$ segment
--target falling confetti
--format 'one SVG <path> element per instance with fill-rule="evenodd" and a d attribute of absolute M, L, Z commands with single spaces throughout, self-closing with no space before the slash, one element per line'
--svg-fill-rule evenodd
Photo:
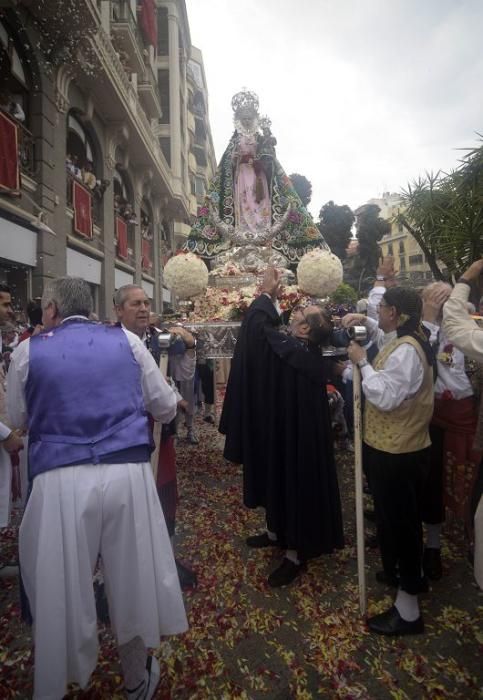
<path fill-rule="evenodd" d="M 199 446 L 191 446 L 180 436 L 178 440 L 179 502 L 177 546 L 179 557 L 198 572 L 199 588 L 184 595 L 191 628 L 186 634 L 165 639 L 155 651 L 163 671 L 156 700 L 256 700 L 260 698 L 370 700 L 383 697 L 392 700 L 477 700 L 481 684 L 482 618 L 481 598 L 467 563 L 463 532 L 452 522 L 446 527 L 444 557 L 445 575 L 421 601 L 428 633 L 419 637 L 392 639 L 370 635 L 359 613 L 354 540 L 352 455 L 340 455 L 339 464 L 348 545 L 345 550 L 309 563 L 308 571 L 291 587 L 274 591 L 266 583 L 267 574 L 276 566 L 279 554 L 276 550 L 247 550 L 243 539 L 264 527 L 261 514 L 242 507 L 241 470 L 223 460 L 221 436 L 198 417 Z M 29 630 L 19 623 L 18 589 L 16 580 L 0 580 L 0 698 L 25 698 L 31 696 L 33 660 Z M 122 680 L 115 644 L 109 628 L 100 626 L 100 661 L 86 693 L 72 687 L 68 700 L 122 699 Z M 367 550 L 370 615 L 385 609 L 392 602 L 391 592 L 375 583 L 374 573 L 380 566 L 377 551 Z M 17 526 L 11 526 L 0 533 L 0 548 L 3 559 L 16 558 Z"/>

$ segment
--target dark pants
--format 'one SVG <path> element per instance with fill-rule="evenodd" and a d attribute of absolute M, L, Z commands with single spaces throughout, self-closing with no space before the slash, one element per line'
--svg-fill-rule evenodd
<path fill-rule="evenodd" d="M 364 445 L 364 456 L 370 477 L 370 485 L 374 500 L 379 543 L 384 571 L 390 575 L 398 573 L 402 590 L 414 595 L 422 591 L 421 565 L 422 561 L 422 519 L 421 515 L 423 487 L 428 474 L 430 448 L 415 452 L 402 454 L 392 454 Z"/>
<path fill-rule="evenodd" d="M 198 372 L 205 401 L 205 403 L 210 404 L 214 404 L 213 368 L 208 364 L 198 364 L 197 367 Z"/>
<path fill-rule="evenodd" d="M 443 488 L 444 436 L 444 430 L 434 425 L 430 425 L 430 436 L 431 440 L 430 457 L 430 467 L 428 477 L 425 483 L 423 491 L 422 510 L 422 519 L 424 523 L 431 524 L 439 524 L 443 522 L 445 518 L 445 511 L 443 503 Z"/>

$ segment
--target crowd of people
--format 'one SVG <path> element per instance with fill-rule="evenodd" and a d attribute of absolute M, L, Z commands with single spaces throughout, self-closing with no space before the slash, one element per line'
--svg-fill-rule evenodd
<path fill-rule="evenodd" d="M 18 537 L 24 617 L 33 621 L 35 653 L 34 698 L 62 698 L 70 681 L 86 687 L 98 657 L 97 618 L 102 608 L 116 636 L 127 698 L 153 698 L 160 674 L 159 664 L 147 647 L 158 647 L 160 636 L 180 633 L 188 629 L 181 589 L 197 587 L 197 577 L 192 565 L 178 559 L 174 542 L 178 488 L 176 474 L 176 437 L 184 435 L 195 451 L 199 442 L 193 416 L 203 400 L 205 423 L 215 426 L 213 368 L 209 360 L 197 358 L 197 337 L 182 324 L 153 315 L 144 289 L 133 284 L 119 288 L 113 300 L 114 321 L 100 322 L 95 316 L 88 284 L 79 278 L 54 279 L 28 307 L 28 323 L 16 330 L 10 289 L 0 284 L 0 324 L 5 342 L 0 389 L 0 528 L 8 525 L 12 500 L 21 493 L 23 515 Z M 473 264 L 453 286 L 435 282 L 420 293 L 397 285 L 392 261 L 383 261 L 366 304 L 336 320 L 330 310 L 312 301 L 294 307 L 287 324 L 283 324 L 277 302 L 281 274 L 270 267 L 265 274 L 261 294 L 250 306 L 240 328 L 218 430 L 225 436 L 224 458 L 243 466 L 243 501 L 248 508 L 264 508 L 266 527 L 261 533 L 247 533 L 246 545 L 252 549 L 279 548 L 280 560 L 267 577 L 268 587 L 288 586 L 302 576 L 310 560 L 345 546 L 334 441 L 350 454 L 354 423 L 350 389 L 355 365 L 362 372 L 364 472 L 373 503 L 382 568 L 375 577 L 383 585 L 397 589 L 393 606 L 368 620 L 370 631 L 390 636 L 424 633 L 424 624 L 417 596 L 445 573 L 441 553 L 442 525 L 447 508 L 463 522 L 468 542 L 474 545 L 475 577 L 483 588 L 482 462 L 483 440 L 483 330 L 468 314 L 469 289 L 482 278 L 483 260 Z M 347 359 L 342 361 L 321 349 L 333 345 L 345 347 Z M 0 562 L 0 577 L 19 574 L 14 562 Z M 367 337 L 359 342 L 350 339 L 350 328 L 363 325 Z M 94 593 L 93 574 L 102 576 L 103 602 Z"/>

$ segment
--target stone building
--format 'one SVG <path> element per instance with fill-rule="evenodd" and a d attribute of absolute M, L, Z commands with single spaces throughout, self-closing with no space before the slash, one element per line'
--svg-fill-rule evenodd
<path fill-rule="evenodd" d="M 404 226 L 393 220 L 402 209 L 402 204 L 399 194 L 384 192 L 381 198 L 374 198 L 368 201 L 368 204 L 377 204 L 381 210 L 380 216 L 391 223 L 391 231 L 380 240 L 381 254 L 385 257 L 389 255 L 395 258 L 396 268 L 399 272 L 398 279 L 401 285 L 416 287 L 423 287 L 433 281 L 433 276 L 424 254 L 417 242 Z"/>
<path fill-rule="evenodd" d="M 83 276 L 91 286 L 97 313 L 103 318 L 111 315 L 113 292 L 121 285 L 132 282 L 143 285 L 157 311 L 171 298 L 162 285 L 162 267 L 167 258 L 183 244 L 203 193 L 216 166 L 209 124 L 207 90 L 201 53 L 191 45 L 185 0 L 0 0 L 0 280 L 12 286 L 17 307 L 25 306 L 27 299 L 40 295 L 47 280 L 65 274 Z"/>

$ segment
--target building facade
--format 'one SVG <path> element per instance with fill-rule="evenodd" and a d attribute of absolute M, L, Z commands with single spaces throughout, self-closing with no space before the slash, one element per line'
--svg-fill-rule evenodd
<path fill-rule="evenodd" d="M 157 311 L 172 300 L 162 285 L 162 268 L 168 257 L 183 245 L 196 212 L 197 200 L 214 171 L 214 154 L 209 125 L 207 90 L 201 53 L 191 45 L 185 0 L 162 2 L 155 0 L 57 0 L 46 3 L 41 0 L 0 0 L 0 279 L 13 288 L 16 306 L 25 306 L 27 299 L 40 295 L 47 280 L 65 274 L 80 276 L 90 283 L 97 313 L 103 318 L 111 316 L 113 291 L 129 282 L 142 285 Z"/>
<path fill-rule="evenodd" d="M 399 194 L 386 192 L 379 198 L 374 198 L 368 201 L 368 204 L 377 204 L 381 210 L 380 216 L 391 223 L 391 231 L 381 239 L 380 244 L 382 255 L 394 257 L 396 268 L 399 272 L 398 277 L 400 285 L 415 287 L 423 287 L 433 281 L 433 275 L 422 251 L 415 239 L 403 225 L 393 221 L 402 210 L 403 206 Z"/>

